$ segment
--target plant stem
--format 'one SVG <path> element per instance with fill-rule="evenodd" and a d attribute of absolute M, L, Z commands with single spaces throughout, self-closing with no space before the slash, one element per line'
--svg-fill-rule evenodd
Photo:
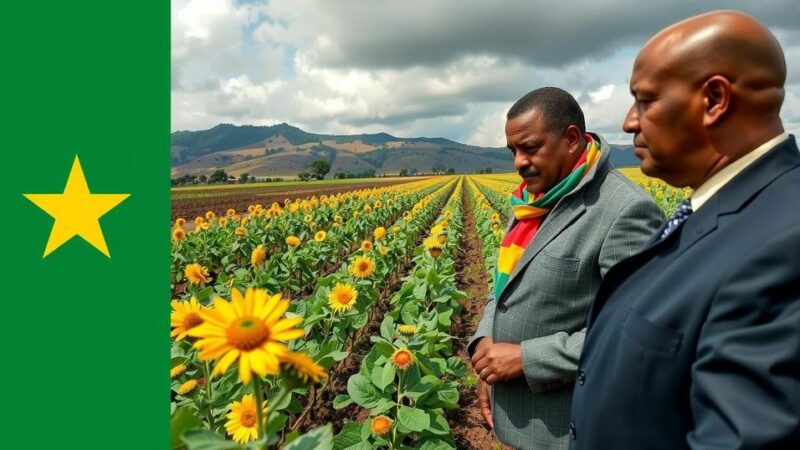
<path fill-rule="evenodd" d="M 264 450 L 268 448 L 268 441 L 266 433 L 267 429 L 265 421 L 263 408 L 264 400 L 264 395 L 262 385 L 262 381 L 258 375 L 253 378 L 256 401 L 256 408 L 258 425 L 258 438 L 265 438 Z M 266 417 L 269 417 L 268 412 Z"/>
<path fill-rule="evenodd" d="M 210 366 L 207 360 L 204 364 L 204 370 L 206 393 L 207 398 L 209 405 L 212 401 L 212 396 L 211 375 Z M 215 425 L 213 412 L 211 406 L 209 406 L 208 416 L 207 417 L 209 424 L 209 429 L 214 432 Z"/>
<path fill-rule="evenodd" d="M 399 423 L 399 415 L 400 407 L 402 403 L 402 383 L 403 373 L 400 369 L 398 372 L 397 397 L 395 418 Z M 397 448 L 397 430 L 398 426 L 396 422 L 394 425 L 392 439 L 392 449 Z"/>

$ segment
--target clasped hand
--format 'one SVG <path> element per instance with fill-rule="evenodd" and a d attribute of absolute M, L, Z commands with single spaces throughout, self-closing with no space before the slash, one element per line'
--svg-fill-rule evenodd
<path fill-rule="evenodd" d="M 520 344 L 504 343 L 495 343 L 489 337 L 481 339 L 478 344 L 475 352 L 471 359 L 473 367 L 483 382 L 492 385 L 498 382 L 509 380 L 523 376 L 522 355 Z"/>

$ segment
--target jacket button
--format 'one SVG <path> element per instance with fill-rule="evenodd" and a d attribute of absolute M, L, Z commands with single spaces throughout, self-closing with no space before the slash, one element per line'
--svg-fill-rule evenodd
<path fill-rule="evenodd" d="M 586 374 L 581 369 L 578 374 L 578 381 L 580 385 L 584 385 L 586 378 Z"/>
<path fill-rule="evenodd" d="M 574 422 L 570 422 L 569 427 L 569 433 L 572 440 L 576 440 L 576 428 L 574 424 Z"/>
<path fill-rule="evenodd" d="M 497 308 L 501 313 L 503 313 L 507 312 L 507 306 L 503 303 L 502 303 L 498 305 Z"/>

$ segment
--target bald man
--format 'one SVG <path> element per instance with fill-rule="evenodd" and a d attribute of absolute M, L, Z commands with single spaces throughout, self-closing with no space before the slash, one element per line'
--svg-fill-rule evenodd
<path fill-rule="evenodd" d="M 668 27 L 652 38 L 636 57 L 630 84 L 634 101 L 622 128 L 632 135 L 643 172 L 675 186 L 695 189 L 690 200 L 684 203 L 641 251 L 618 264 L 605 275 L 587 318 L 587 331 L 572 402 L 570 431 L 573 449 L 800 449 L 800 156 L 794 137 L 785 134 L 778 114 L 783 100 L 786 68 L 783 52 L 772 34 L 754 18 L 737 12 L 724 11 L 697 16 Z"/>

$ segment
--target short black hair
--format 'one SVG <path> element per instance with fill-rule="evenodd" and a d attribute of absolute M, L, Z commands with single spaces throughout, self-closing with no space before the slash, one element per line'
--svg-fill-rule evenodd
<path fill-rule="evenodd" d="M 562 89 L 555 87 L 543 87 L 530 92 L 517 100 L 507 113 L 507 120 L 513 119 L 535 109 L 541 113 L 546 122 L 547 129 L 553 133 L 562 133 L 569 125 L 575 125 L 583 135 L 586 131 L 584 115 L 582 110 L 573 96 Z"/>

